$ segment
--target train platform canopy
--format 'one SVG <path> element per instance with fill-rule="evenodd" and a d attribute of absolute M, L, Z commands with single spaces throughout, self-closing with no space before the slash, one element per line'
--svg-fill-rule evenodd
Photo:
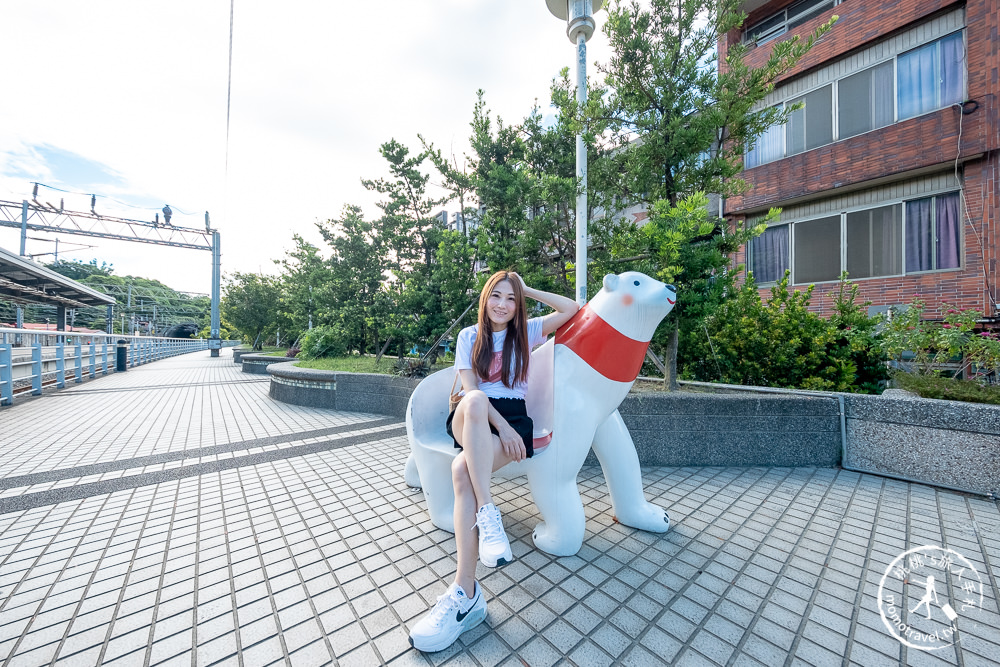
<path fill-rule="evenodd" d="M 17 303 L 31 303 L 74 308 L 115 305 L 115 299 L 59 274 L 26 258 L 0 248 L 0 301 L 9 301 Z"/>

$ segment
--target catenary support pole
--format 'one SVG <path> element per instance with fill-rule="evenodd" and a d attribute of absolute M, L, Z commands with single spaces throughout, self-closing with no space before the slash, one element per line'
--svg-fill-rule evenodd
<path fill-rule="evenodd" d="M 22 215 L 20 245 L 20 256 L 26 256 L 26 241 L 28 210 L 28 204 L 27 200 L 23 200 L 22 205 Z M 16 304 L 15 309 L 15 328 L 22 329 L 24 322 L 24 310 L 22 304 Z M 15 345 L 21 346 L 21 334 L 15 335 Z"/>
<path fill-rule="evenodd" d="M 221 257 L 220 252 L 220 236 L 218 231 L 212 231 L 212 255 L 213 259 L 212 270 L 211 315 L 210 341 L 211 357 L 218 357 L 221 349 L 220 328 Z"/>
<path fill-rule="evenodd" d="M 25 257 L 26 251 L 26 237 L 27 229 L 28 207 L 28 201 L 23 199 L 22 206 L 22 220 L 21 225 L 20 248 L 20 255 Z"/>

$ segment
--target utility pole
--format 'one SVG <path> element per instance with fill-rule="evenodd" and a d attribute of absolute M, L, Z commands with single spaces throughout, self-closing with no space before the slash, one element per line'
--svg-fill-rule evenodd
<path fill-rule="evenodd" d="M 220 327 L 220 293 L 221 271 L 220 239 L 218 231 L 212 230 L 212 250 L 213 254 L 212 275 L 211 310 L 211 322 L 209 346 L 211 357 L 219 357 L 221 348 Z"/>
<path fill-rule="evenodd" d="M 25 256 L 26 252 L 26 237 L 27 229 L 28 203 L 25 199 L 22 203 L 21 231 L 20 244 L 20 256 Z M 15 322 L 15 326 L 18 330 L 23 328 L 24 312 L 21 304 L 16 304 Z M 20 345 L 20 333 L 15 337 L 17 345 Z"/>

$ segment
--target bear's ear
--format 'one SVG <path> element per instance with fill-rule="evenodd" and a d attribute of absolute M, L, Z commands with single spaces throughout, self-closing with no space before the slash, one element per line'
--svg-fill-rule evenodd
<path fill-rule="evenodd" d="M 603 280 L 603 287 L 609 291 L 614 291 L 618 286 L 619 280 L 619 276 L 614 274 L 607 274 Z"/>

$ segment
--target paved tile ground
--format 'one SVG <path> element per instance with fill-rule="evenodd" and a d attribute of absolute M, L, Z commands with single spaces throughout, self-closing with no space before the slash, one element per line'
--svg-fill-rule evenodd
<path fill-rule="evenodd" d="M 294 407 L 269 400 L 266 378 L 242 375 L 226 350 L 215 360 L 205 352 L 169 359 L 0 409 L 0 661 L 4 665 L 320 665 L 324 664 L 575 665 L 1000 665 L 1000 508 L 987 499 L 835 469 L 795 468 L 654 468 L 643 471 L 648 497 L 669 508 L 675 526 L 665 535 L 650 535 L 615 523 L 600 468 L 585 468 L 579 477 L 589 523 L 584 545 L 577 556 L 556 559 L 534 549 L 529 535 L 538 515 L 522 480 L 498 481 L 496 494 L 517 559 L 503 568 L 478 572 L 489 599 L 489 620 L 444 652 L 425 656 L 408 647 L 407 630 L 448 585 L 456 563 L 454 538 L 430 524 L 421 492 L 406 487 L 402 473 L 408 447 L 402 423 L 386 417 Z M 878 613 L 877 588 L 886 568 L 902 551 L 926 544 L 944 545 L 967 557 L 985 582 L 983 610 L 960 618 L 961 641 L 933 653 L 905 647 L 888 633 Z M 893 589 L 913 606 L 925 591 L 917 582 Z"/>

